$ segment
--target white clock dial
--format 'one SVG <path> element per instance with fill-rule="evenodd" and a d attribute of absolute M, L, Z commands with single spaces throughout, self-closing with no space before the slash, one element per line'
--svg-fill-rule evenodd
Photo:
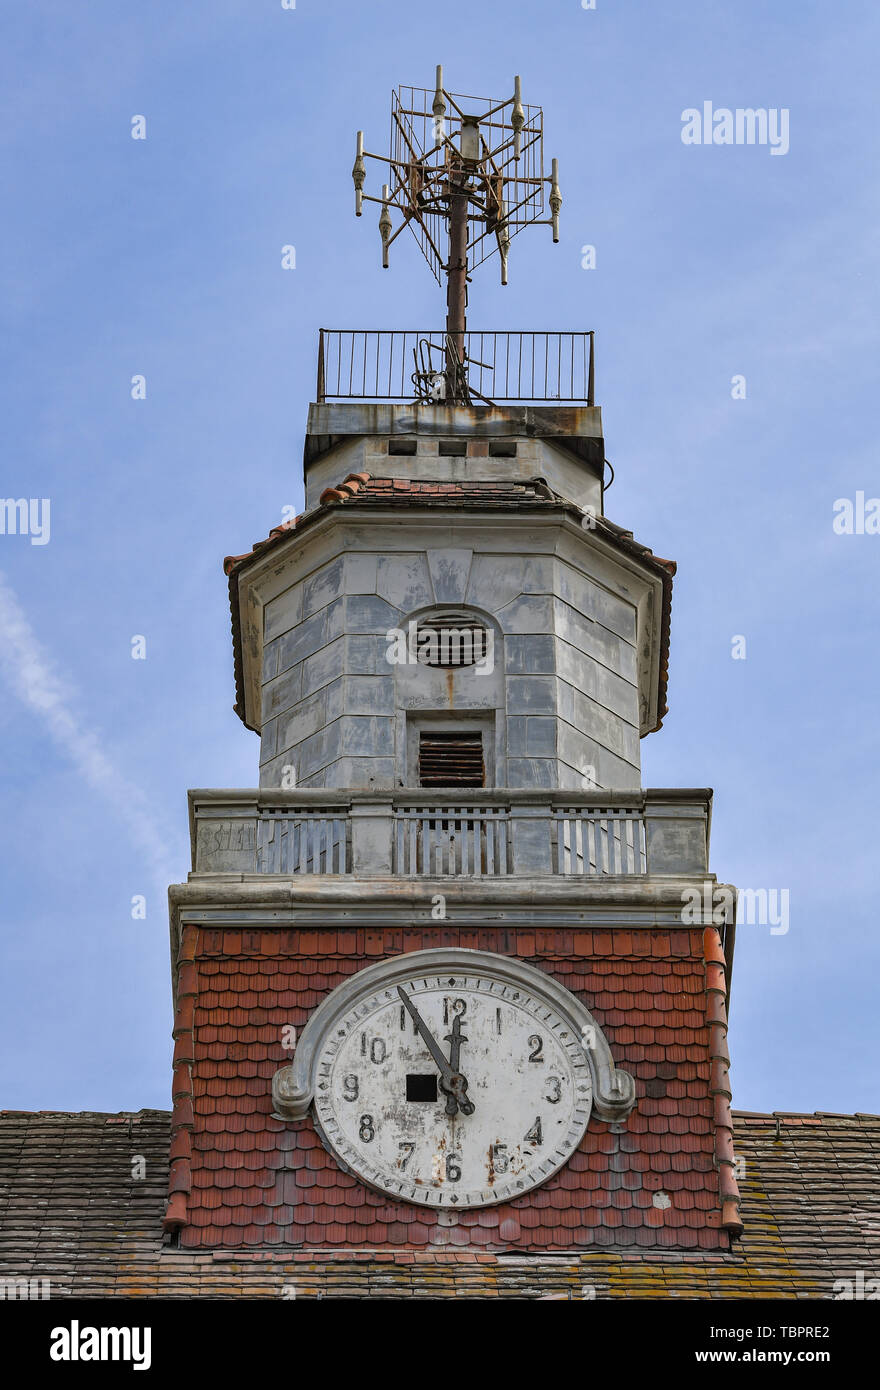
<path fill-rule="evenodd" d="M 591 1071 L 583 1037 L 543 999 L 486 971 L 464 974 L 460 969 L 401 978 L 400 984 L 369 989 L 353 1002 L 324 1041 L 315 1072 L 315 1117 L 323 1139 L 346 1169 L 395 1197 L 432 1206 L 480 1207 L 514 1198 L 546 1180 L 569 1159 L 586 1129 L 592 1105 Z"/>

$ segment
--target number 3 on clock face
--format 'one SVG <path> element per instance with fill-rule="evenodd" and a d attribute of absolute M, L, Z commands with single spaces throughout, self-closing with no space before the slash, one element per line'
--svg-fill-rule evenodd
<path fill-rule="evenodd" d="M 509 1200 L 543 1182 L 565 1163 L 581 1140 L 591 1114 L 592 1092 L 590 1064 L 581 1038 L 563 1015 L 542 999 L 488 971 L 466 975 L 460 971 L 411 975 L 395 987 L 368 989 L 353 1001 L 331 1036 L 325 1037 L 316 1065 L 315 1120 L 324 1141 L 346 1169 L 382 1191 L 424 1205 L 478 1207 Z"/>

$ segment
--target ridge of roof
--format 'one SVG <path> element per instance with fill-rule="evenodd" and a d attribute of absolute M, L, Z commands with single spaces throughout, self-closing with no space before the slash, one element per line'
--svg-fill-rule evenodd
<path fill-rule="evenodd" d="M 43 1110 L 35 1111 L 12 1109 L 0 1109 L 0 1119 L 24 1118 L 29 1119 L 43 1117 L 49 1118 L 96 1119 L 126 1121 L 132 1119 L 136 1120 L 149 1117 L 165 1118 L 171 1113 L 166 1109 L 142 1108 L 138 1111 L 119 1111 L 113 1112 L 95 1111 Z"/>
<path fill-rule="evenodd" d="M 807 1121 L 812 1122 L 827 1120 L 837 1120 L 880 1123 L 880 1113 L 868 1112 L 786 1112 L 782 1111 L 766 1112 L 754 1112 L 734 1109 L 732 1112 L 735 1119 L 745 1122 L 754 1121 L 771 1123 L 778 1120 L 795 1124 Z"/>

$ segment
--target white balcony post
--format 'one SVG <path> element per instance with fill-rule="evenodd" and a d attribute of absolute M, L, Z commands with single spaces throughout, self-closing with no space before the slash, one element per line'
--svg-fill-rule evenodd
<path fill-rule="evenodd" d="M 257 860 L 258 842 L 258 812 L 256 803 L 222 804 L 212 805 L 208 802 L 195 805 L 193 809 L 193 828 L 192 859 L 194 871 L 200 873 L 256 873 L 260 867 Z"/>
<path fill-rule="evenodd" d="M 554 818 L 549 800 L 541 804 L 527 805 L 514 805 L 510 812 L 512 839 L 513 873 L 523 875 L 541 875 L 555 873 L 552 858 L 551 827 Z"/>
<path fill-rule="evenodd" d="M 655 792 L 647 800 L 644 813 L 645 820 L 647 871 L 650 875 L 699 875 L 708 873 L 709 800 L 688 802 L 672 797 L 667 801 Z"/>
<path fill-rule="evenodd" d="M 360 803 L 356 801 L 351 807 L 352 873 L 367 877 L 389 877 L 392 872 L 392 848 L 394 829 L 394 809 L 391 802 Z"/>

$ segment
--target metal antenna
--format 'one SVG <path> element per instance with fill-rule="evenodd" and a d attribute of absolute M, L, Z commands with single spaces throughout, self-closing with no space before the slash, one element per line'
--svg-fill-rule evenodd
<path fill-rule="evenodd" d="M 447 317 L 444 347 L 446 398 L 469 401 L 465 345 L 467 286 L 472 270 L 497 251 L 501 261 L 501 285 L 507 285 L 508 255 L 512 238 L 528 224 L 551 225 L 554 242 L 558 242 L 561 199 L 556 158 L 549 179 L 543 173 L 543 116 L 541 108 L 522 104 L 520 77 L 514 79 L 514 95 L 503 101 L 452 94 L 444 88 L 442 66 L 437 65 L 434 91 L 401 86 L 393 93 L 390 155 L 376 155 L 364 150 L 363 132 L 358 132 L 353 174 L 356 216 L 361 216 L 364 201 L 381 203 L 379 224 L 384 267 L 389 266 L 388 250 L 404 227 L 410 226 L 438 283 L 447 278 Z M 364 192 L 367 158 L 387 165 L 390 179 L 379 198 Z M 549 184 L 550 217 L 546 219 L 544 185 Z M 391 209 L 402 214 L 395 231 Z"/>

